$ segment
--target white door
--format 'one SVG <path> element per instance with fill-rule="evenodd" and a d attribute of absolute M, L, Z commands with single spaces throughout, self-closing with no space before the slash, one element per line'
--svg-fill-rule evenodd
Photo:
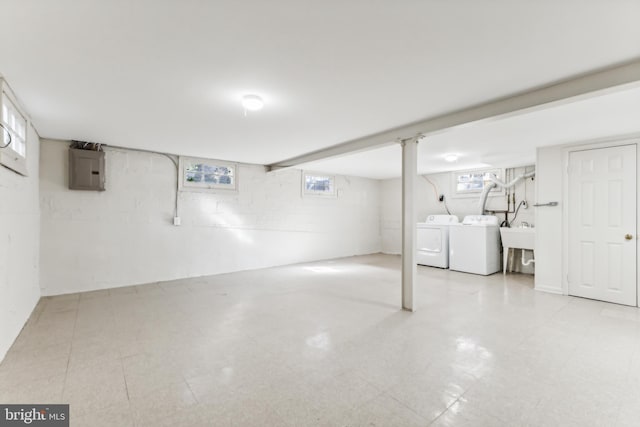
<path fill-rule="evenodd" d="M 636 145 L 614 147 L 571 152 L 569 156 L 569 240 L 568 244 L 569 294 L 577 296 L 633 306 L 637 306 L 636 258 Z"/>

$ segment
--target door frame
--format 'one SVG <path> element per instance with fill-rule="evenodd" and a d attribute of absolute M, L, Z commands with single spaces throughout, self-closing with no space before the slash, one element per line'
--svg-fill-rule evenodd
<path fill-rule="evenodd" d="M 569 285 L 568 281 L 569 263 L 569 208 L 568 204 L 569 200 L 569 161 L 570 153 L 580 151 L 609 148 L 632 145 L 636 145 L 636 192 L 640 191 L 640 138 L 635 137 L 594 143 L 589 143 L 569 146 L 563 149 L 562 156 L 563 177 L 562 188 L 562 199 L 563 203 L 562 210 L 562 291 L 563 295 L 569 295 Z M 640 248 L 638 242 L 638 236 L 640 236 L 640 224 L 639 220 L 640 208 L 640 197 L 636 197 L 636 232 L 639 233 L 635 236 L 636 252 L 636 307 L 639 307 L 640 293 L 639 273 L 640 261 Z"/>

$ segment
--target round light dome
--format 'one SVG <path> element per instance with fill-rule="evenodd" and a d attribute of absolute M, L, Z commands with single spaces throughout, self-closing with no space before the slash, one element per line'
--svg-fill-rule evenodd
<path fill-rule="evenodd" d="M 444 156 L 444 160 L 448 162 L 454 162 L 458 160 L 458 155 L 454 154 L 448 154 Z"/>
<path fill-rule="evenodd" d="M 246 110 L 251 111 L 256 111 L 261 110 L 264 106 L 264 101 L 259 96 L 255 95 L 245 95 L 242 99 L 242 105 Z"/>

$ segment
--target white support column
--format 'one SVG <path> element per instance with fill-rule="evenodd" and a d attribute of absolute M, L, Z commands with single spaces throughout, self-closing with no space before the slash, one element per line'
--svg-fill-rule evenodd
<path fill-rule="evenodd" d="M 414 283 L 417 275 L 416 256 L 416 232 L 417 228 L 416 224 L 417 218 L 416 192 L 417 170 L 417 149 L 419 136 L 401 141 L 402 149 L 402 309 L 410 311 L 415 311 L 414 293 Z"/>

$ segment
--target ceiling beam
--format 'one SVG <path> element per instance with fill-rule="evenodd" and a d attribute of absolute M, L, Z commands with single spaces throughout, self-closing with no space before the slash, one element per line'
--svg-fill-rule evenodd
<path fill-rule="evenodd" d="M 428 135 L 473 123 L 516 115 L 597 95 L 640 84 L 640 58 L 632 61 L 577 76 L 510 96 L 494 100 L 450 113 L 416 122 L 345 142 L 268 165 L 269 171 L 292 167 L 305 163 L 390 145 L 400 140 L 420 135 Z"/>

